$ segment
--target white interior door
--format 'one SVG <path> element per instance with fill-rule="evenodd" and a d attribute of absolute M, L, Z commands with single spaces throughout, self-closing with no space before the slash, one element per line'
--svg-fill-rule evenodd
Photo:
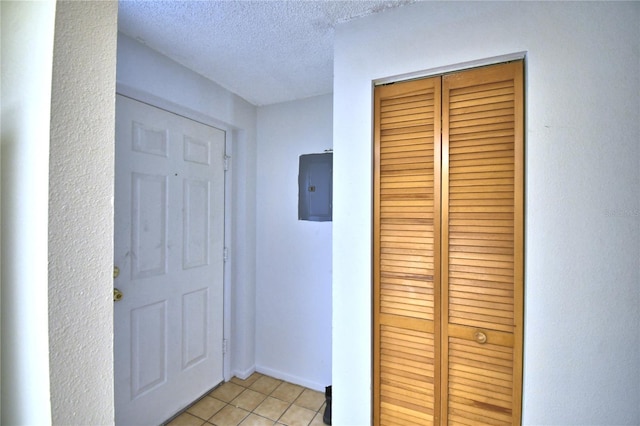
<path fill-rule="evenodd" d="M 114 303 L 115 399 L 116 425 L 159 424 L 223 380 L 223 265 L 225 132 L 122 96 L 117 96 L 116 116 L 115 213 L 115 265 L 120 271 L 113 284 L 122 292 L 122 299 Z"/>

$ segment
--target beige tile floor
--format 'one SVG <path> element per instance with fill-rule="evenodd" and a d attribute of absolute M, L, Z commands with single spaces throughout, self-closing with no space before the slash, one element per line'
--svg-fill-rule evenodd
<path fill-rule="evenodd" d="M 319 426 L 324 424 L 322 420 L 325 406 L 325 394 L 258 373 L 253 373 L 247 380 L 242 380 L 235 377 L 217 388 L 195 403 L 184 412 L 169 422 L 166 426 L 261 426 L 265 425 L 310 426 Z"/>

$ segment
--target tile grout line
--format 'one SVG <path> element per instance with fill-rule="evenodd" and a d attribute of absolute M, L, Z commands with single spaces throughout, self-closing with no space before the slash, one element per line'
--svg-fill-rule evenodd
<path fill-rule="evenodd" d="M 321 395 L 321 392 L 285 381 L 258 373 L 253 373 L 260 375 L 249 383 L 245 382 L 250 379 L 241 380 L 235 377 L 211 390 L 201 398 L 195 401 L 181 412 L 175 416 L 165 425 L 178 424 L 179 420 L 182 416 L 192 416 L 196 419 L 202 422 L 199 426 L 209 426 L 214 425 L 212 419 L 228 406 L 248 413 L 235 423 L 236 426 L 240 425 L 253 415 L 270 422 L 275 426 L 284 424 L 280 422 L 294 405 L 312 413 L 311 418 L 306 422 L 306 426 L 310 426 L 319 415 L 322 422 L 323 413 L 321 412 L 326 405 L 326 400 L 322 401 L 318 409 L 311 409 L 296 403 L 307 390 Z M 268 398 L 271 398 L 287 404 L 276 420 L 270 418 L 255 412 Z M 202 401 L 209 397 L 223 404 L 220 408 L 216 410 L 206 419 L 190 411 L 193 407 Z M 253 409 L 249 410 L 232 403 L 248 390 L 259 394 L 265 397 Z M 290 401 L 273 395 L 283 384 L 289 384 L 301 389 Z M 232 392 L 233 396 L 229 396 L 227 401 L 213 395 L 214 392 L 229 383 L 231 383 L 241 389 L 238 393 Z M 264 377 L 278 382 L 267 394 L 251 387 L 259 380 Z"/>

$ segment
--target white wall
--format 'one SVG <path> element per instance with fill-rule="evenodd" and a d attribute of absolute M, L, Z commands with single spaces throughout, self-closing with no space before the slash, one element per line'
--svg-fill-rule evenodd
<path fill-rule="evenodd" d="M 56 14 L 52 80 L 49 188 L 49 325 L 52 422 L 56 424 L 107 424 L 113 422 L 113 308 L 112 291 L 113 251 L 113 193 L 115 78 L 117 1 L 102 2 L 57 2 Z"/>
<path fill-rule="evenodd" d="M 123 34 L 118 34 L 117 90 L 125 94 L 228 131 L 227 135 L 231 138 L 227 153 L 232 156 L 231 165 L 231 184 L 226 188 L 230 191 L 231 215 L 227 219 L 230 224 L 227 230 L 230 235 L 230 259 L 225 268 L 230 269 L 231 293 L 224 296 L 231 309 L 230 324 L 225 324 L 225 333 L 229 338 L 230 360 L 225 377 L 230 379 L 229 374 L 245 376 L 253 372 L 255 367 L 255 245 L 256 219 L 255 215 L 256 173 L 256 108 L 241 98 L 229 92 L 213 82 L 152 50 Z"/>
<path fill-rule="evenodd" d="M 258 108 L 257 260 L 256 321 L 256 362 L 258 371 L 321 391 L 331 383 L 331 256 L 332 222 L 298 221 L 298 167 L 300 155 L 322 152 L 332 147 L 332 95 L 327 95 Z"/>
<path fill-rule="evenodd" d="M 524 376 L 523 423 L 533 425 L 640 424 L 640 196 L 640 3 L 556 3 L 504 2 L 491 3 L 421 2 L 338 26 L 336 34 L 334 96 L 334 157 L 333 330 L 333 414 L 336 425 L 369 425 L 371 406 L 371 207 L 372 80 L 512 53 L 526 50 L 526 240 Z"/>
<path fill-rule="evenodd" d="M 2 261 L 2 382 L 2 424 L 108 424 L 113 422 L 112 291 L 112 254 L 113 222 L 112 211 L 115 62 L 117 2 L 2 2 L 3 56 L 2 103 Z"/>
<path fill-rule="evenodd" d="M 49 378 L 47 259 L 48 205 L 49 133 L 55 2 L 4 2 L 0 2 L 2 39 L 2 112 L 1 139 L 2 175 L 0 179 L 2 200 L 2 286 L 2 344 L 2 414 L 0 424 L 45 424 L 51 421 Z"/>

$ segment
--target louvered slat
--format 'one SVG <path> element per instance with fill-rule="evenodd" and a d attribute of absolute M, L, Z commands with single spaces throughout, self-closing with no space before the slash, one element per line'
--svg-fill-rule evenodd
<path fill-rule="evenodd" d="M 461 160 L 456 152 L 457 145 L 466 146 L 456 136 L 475 132 L 479 139 L 491 139 L 496 130 L 504 130 L 514 134 L 514 115 L 503 115 L 504 105 L 510 111 L 514 111 L 513 80 L 450 89 L 448 93 L 449 129 L 449 182 L 451 186 L 464 185 L 465 181 L 476 185 L 466 194 L 511 192 L 512 178 L 487 179 L 485 185 L 479 185 L 473 174 L 477 172 L 507 172 L 512 176 L 515 171 L 514 157 L 492 157 L 485 151 L 472 156 L 466 154 Z M 486 247 L 486 242 L 491 241 L 499 248 L 511 248 L 511 237 L 514 233 L 513 222 L 513 195 L 501 204 L 478 203 L 474 198 L 458 198 L 454 192 L 448 198 L 456 204 L 449 205 L 449 231 L 450 247 L 459 248 L 454 244 L 461 233 L 468 242 L 476 241 Z M 475 307 L 465 300 L 472 300 L 473 294 L 449 289 L 449 320 L 454 323 L 481 326 L 510 332 L 513 322 L 513 302 L 501 305 L 503 309 L 496 313 L 491 307 L 492 297 Z M 513 280 L 513 255 L 507 257 L 505 262 L 498 263 L 483 256 L 478 256 L 474 259 L 449 257 L 448 268 L 450 278 L 462 278 L 472 274 L 487 282 Z M 469 107 L 471 101 L 477 101 L 485 114 L 483 118 L 467 117 L 464 108 Z M 506 143 L 509 152 L 513 152 L 515 140 Z M 466 224 L 461 217 L 482 219 Z M 491 113 L 494 104 L 501 104 L 495 115 Z M 481 217 L 472 213 L 487 213 Z M 509 213 L 504 215 L 497 219 L 497 214 Z M 507 240 L 500 234 L 509 235 Z M 505 184 L 509 188 L 499 188 Z"/>
<path fill-rule="evenodd" d="M 439 218 L 439 196 L 434 195 L 439 175 L 440 101 L 440 78 L 411 84 L 376 88 L 376 129 L 374 220 L 374 328 L 374 367 L 375 371 L 374 394 L 374 416 L 376 425 L 432 425 L 439 402 L 435 390 L 435 376 L 440 373 L 436 366 L 434 322 L 439 309 L 433 282 L 438 282 L 439 252 L 436 228 Z"/>
<path fill-rule="evenodd" d="M 380 355 L 380 399 L 383 406 L 380 414 L 389 420 L 393 418 L 400 424 L 428 424 L 433 422 L 434 392 L 434 348 L 433 333 L 397 327 L 382 325 L 381 330 Z"/>

